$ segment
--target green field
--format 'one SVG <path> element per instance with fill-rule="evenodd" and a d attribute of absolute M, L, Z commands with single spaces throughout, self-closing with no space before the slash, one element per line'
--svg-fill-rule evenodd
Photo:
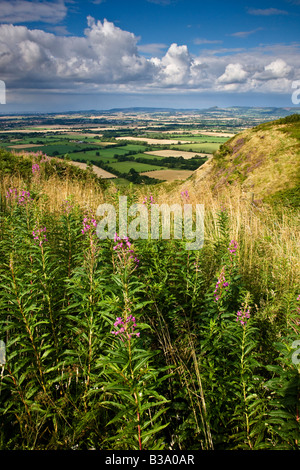
<path fill-rule="evenodd" d="M 103 150 L 96 149 L 91 151 L 79 152 L 69 153 L 69 157 L 73 160 L 77 160 L 88 161 L 92 160 L 99 161 L 101 160 L 106 163 L 116 162 L 117 161 L 114 157 L 114 155 L 108 152 L 105 155 Z M 99 153 L 99 155 L 96 154 Z"/>
<path fill-rule="evenodd" d="M 139 153 L 139 154 L 132 155 L 133 160 L 134 159 L 141 158 L 149 160 L 153 160 L 156 159 L 159 161 L 164 159 L 164 157 L 153 155 L 151 155 L 143 153 Z"/>
<path fill-rule="evenodd" d="M 102 149 L 96 148 L 93 150 L 82 152 L 70 152 L 69 155 L 71 159 L 79 159 L 87 161 L 92 159 L 95 160 L 101 160 L 106 163 L 110 163 L 117 162 L 116 156 L 126 155 L 131 151 L 138 151 L 146 149 L 144 146 L 130 144 L 125 146 L 119 147 L 108 148 Z M 143 152 L 130 156 L 134 159 L 135 158 L 144 156 Z"/>
<path fill-rule="evenodd" d="M 190 150 L 194 152 L 205 153 L 213 153 L 218 150 L 221 144 L 217 143 L 191 143 L 193 144 L 187 143 L 189 144 L 172 145 L 171 144 L 170 149 L 177 150 L 181 150 L 188 151 Z"/>
<path fill-rule="evenodd" d="M 17 133 L 3 136 L 0 142 L 0 147 L 20 146 L 24 145 L 29 147 L 23 148 L 8 149 L 17 152 L 31 152 L 36 153 L 40 151 L 44 154 L 54 157 L 56 156 L 62 158 L 67 154 L 71 160 L 85 162 L 92 161 L 100 166 L 102 161 L 104 165 L 110 166 L 112 172 L 115 170 L 121 173 L 128 174 L 132 168 L 138 173 L 164 169 L 159 163 L 165 157 L 146 154 L 144 152 L 156 148 L 148 144 L 134 143 L 128 143 L 125 145 L 109 145 L 109 142 L 102 142 L 98 139 L 83 133 L 81 134 L 59 134 L 55 135 L 48 133 L 37 135 L 22 135 Z M 164 146 L 165 148 L 203 153 L 212 153 L 218 149 L 224 138 L 220 138 L 207 136 L 195 136 L 196 143 L 189 143 L 176 145 Z M 142 158 L 150 162 L 156 160 L 155 165 L 136 162 L 137 158 Z M 118 161 L 118 156 L 126 156 L 131 161 Z M 189 139 L 191 136 L 183 134 L 177 137 Z M 216 142 L 217 138 L 219 143 Z"/>
<path fill-rule="evenodd" d="M 207 143 L 217 143 L 221 144 L 227 141 L 228 137 L 211 136 L 205 135 L 187 135 L 189 134 L 181 135 L 177 135 L 177 134 L 173 136 L 168 136 L 173 139 L 184 140 L 196 142 Z"/>
<path fill-rule="evenodd" d="M 164 167 L 160 166 L 146 164 L 133 161 L 127 161 L 123 162 L 118 162 L 110 164 L 110 165 L 112 169 L 114 168 L 120 172 L 125 173 L 129 173 L 132 168 L 137 172 L 145 172 L 149 171 L 165 169 Z"/>

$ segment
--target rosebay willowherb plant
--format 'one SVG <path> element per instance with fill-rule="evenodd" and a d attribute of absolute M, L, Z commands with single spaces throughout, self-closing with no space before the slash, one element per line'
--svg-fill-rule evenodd
<path fill-rule="evenodd" d="M 105 357 L 100 358 L 99 364 L 103 371 L 103 375 L 106 379 L 103 385 L 105 392 L 112 397 L 107 401 L 107 405 L 118 410 L 116 414 L 107 426 L 117 425 L 116 434 L 107 441 L 117 441 L 117 448 L 115 443 L 113 448 L 142 450 L 147 449 L 162 449 L 166 447 L 166 443 L 160 433 L 168 424 L 161 422 L 162 415 L 166 413 L 167 400 L 157 391 L 161 382 L 167 378 L 163 368 L 154 367 L 154 360 L 155 352 L 148 351 L 143 348 L 142 337 L 146 332 L 147 325 L 135 324 L 135 319 L 131 314 L 124 318 L 118 317 L 114 324 L 115 330 L 110 333 L 115 336 L 115 340 L 108 351 Z M 137 328 L 143 330 L 136 332 Z"/>

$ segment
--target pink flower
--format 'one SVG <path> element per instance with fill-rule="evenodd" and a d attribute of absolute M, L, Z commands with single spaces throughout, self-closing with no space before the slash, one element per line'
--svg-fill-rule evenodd
<path fill-rule="evenodd" d="M 92 226 L 95 227 L 97 227 L 97 223 L 95 219 L 91 216 L 88 215 L 84 217 L 83 222 L 83 229 L 81 230 L 82 234 L 84 234 L 90 230 Z"/>
<path fill-rule="evenodd" d="M 236 321 L 242 323 L 240 324 L 244 326 L 247 324 L 247 320 L 250 318 L 250 308 L 245 309 L 243 310 L 239 310 L 237 313 Z"/>
<path fill-rule="evenodd" d="M 39 246 L 42 246 L 43 243 L 47 241 L 48 241 L 45 234 L 43 236 L 43 232 L 46 232 L 46 227 L 42 227 L 44 228 L 36 228 L 32 233 L 34 240 L 37 241 Z"/>
<path fill-rule="evenodd" d="M 214 292 L 215 302 L 217 302 L 220 298 L 222 294 L 223 288 L 225 288 L 224 290 L 228 291 L 227 287 L 229 286 L 229 282 L 226 281 L 225 276 L 225 267 L 223 267 L 220 274 L 217 282 L 215 288 Z"/>
<path fill-rule="evenodd" d="M 9 189 L 6 194 L 6 198 L 9 200 L 13 200 L 17 201 L 18 205 L 24 206 L 26 205 L 33 200 L 30 195 L 30 192 L 28 191 L 22 190 L 18 195 L 17 189 L 15 188 L 9 188 Z"/>
<path fill-rule="evenodd" d="M 152 195 L 150 195 L 149 199 L 149 203 L 151 204 L 155 204 L 155 203 L 154 199 Z M 143 204 L 147 204 L 148 200 L 148 199 L 145 195 L 144 199 Z"/>
<path fill-rule="evenodd" d="M 124 341 L 128 340 L 128 341 L 134 336 L 140 337 L 140 332 L 136 332 L 135 329 L 137 326 L 135 318 L 130 313 L 130 315 L 126 317 L 123 320 L 121 317 L 117 317 L 115 322 L 114 325 L 115 328 L 120 328 L 110 332 L 115 335 L 119 335 L 120 340 L 124 342 Z"/>
<path fill-rule="evenodd" d="M 181 194 L 181 198 L 187 200 L 189 199 L 189 195 L 188 190 L 184 190 L 186 191 L 182 191 Z"/>
<path fill-rule="evenodd" d="M 120 237 L 115 232 L 114 239 L 115 242 L 120 241 L 113 248 L 114 251 L 118 253 L 118 255 L 119 259 L 125 261 L 128 259 L 133 259 L 137 267 L 139 263 L 139 259 L 135 256 L 134 250 L 132 249 L 132 245 L 128 238 L 129 237 L 124 237 L 123 241 L 125 242 L 123 243 Z"/>
<path fill-rule="evenodd" d="M 32 171 L 33 175 L 36 174 L 38 174 L 40 172 L 40 168 L 38 164 L 33 164 L 32 167 Z"/>
<path fill-rule="evenodd" d="M 64 212 L 68 214 L 72 211 L 73 207 L 69 200 L 67 198 L 62 204 L 63 207 L 65 207 L 64 210 Z"/>
<path fill-rule="evenodd" d="M 228 251 L 233 254 L 236 255 L 237 247 L 238 245 L 236 241 L 235 240 L 231 240 L 229 246 Z"/>

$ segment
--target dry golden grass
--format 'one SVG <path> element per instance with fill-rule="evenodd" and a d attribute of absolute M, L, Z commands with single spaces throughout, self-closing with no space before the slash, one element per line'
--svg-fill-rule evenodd
<path fill-rule="evenodd" d="M 280 131 L 279 126 L 274 126 L 270 129 L 253 129 L 244 131 L 226 144 L 231 150 L 229 154 L 222 160 L 215 163 L 215 160 L 201 166 L 195 173 L 195 179 L 200 183 L 204 178 L 210 182 L 211 186 L 222 190 L 226 185 L 231 184 L 236 188 L 239 186 L 245 191 L 254 193 L 256 199 L 260 199 L 273 194 L 278 191 L 293 187 L 300 174 L 299 144 L 296 139 Z"/>
<path fill-rule="evenodd" d="M 72 196 L 75 203 L 82 207 L 89 207 L 94 210 L 105 200 L 103 190 L 92 180 L 84 183 L 66 178 L 63 180 L 57 176 L 53 176 L 46 180 L 41 178 L 39 179 L 33 180 L 30 186 L 27 185 L 22 178 L 16 176 L 4 177 L 1 182 L 2 190 L 2 194 L 6 194 L 9 188 L 15 188 L 19 191 L 36 189 L 41 194 L 45 195 L 46 197 L 47 210 L 52 213 L 60 211 L 63 203 L 68 197 Z M 39 198 L 38 204 L 45 205 L 45 198 Z M 112 188 L 105 191 L 107 196 L 115 190 Z"/>
<path fill-rule="evenodd" d="M 165 203 L 172 204 L 177 203 L 204 204 L 205 216 L 205 242 L 216 242 L 219 233 L 218 222 L 218 214 L 221 208 L 226 208 L 230 219 L 230 237 L 238 241 L 240 248 L 240 254 L 243 261 L 241 268 L 244 275 L 257 275 L 257 269 L 261 272 L 261 283 L 264 283 L 267 277 L 274 278 L 274 288 L 284 291 L 294 285 L 300 285 L 300 217 L 299 213 L 264 205 L 257 207 L 252 201 L 252 196 L 239 187 L 226 187 L 218 193 L 212 191 L 210 185 L 204 179 L 200 185 L 191 179 L 172 188 L 172 184 L 165 183 L 156 189 L 155 200 L 159 203 Z M 189 193 L 189 199 L 184 201 L 180 193 L 187 189 Z"/>

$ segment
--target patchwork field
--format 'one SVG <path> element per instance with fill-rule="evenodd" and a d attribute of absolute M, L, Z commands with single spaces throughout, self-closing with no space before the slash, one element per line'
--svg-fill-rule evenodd
<path fill-rule="evenodd" d="M 219 144 L 223 143 L 229 139 L 226 137 L 207 135 L 190 135 L 184 134 L 186 135 L 178 135 L 178 140 L 185 142 L 187 141 L 196 143 L 200 142 L 205 143 L 213 142 L 214 143 L 219 143 Z"/>
<path fill-rule="evenodd" d="M 37 144 L 19 144 L 15 145 L 11 145 L 7 146 L 7 148 L 14 149 L 25 149 L 37 147 L 41 147 L 41 145 Z"/>
<path fill-rule="evenodd" d="M 91 167 L 93 168 L 93 172 L 98 176 L 105 179 L 111 179 L 116 178 L 116 175 L 113 174 L 105 170 L 94 165 Z M 70 163 L 75 166 L 79 167 L 81 169 L 85 170 L 87 169 L 87 165 L 86 163 L 71 161 Z"/>
<path fill-rule="evenodd" d="M 152 165 L 143 163 L 139 163 L 134 161 L 123 161 L 125 162 L 110 163 L 111 168 L 115 168 L 119 171 L 123 173 L 129 173 L 131 169 L 133 169 L 137 172 L 143 174 L 147 173 L 147 175 L 150 170 L 153 174 L 153 170 L 164 170 L 164 167 L 160 166 Z M 154 174 L 153 177 L 155 178 Z"/>
<path fill-rule="evenodd" d="M 206 154 L 202 153 L 202 154 L 186 151 L 168 150 L 161 150 L 159 151 L 155 151 L 145 152 L 146 154 L 161 157 L 182 157 L 185 159 L 190 159 L 194 157 L 199 156 L 207 157 L 211 154 Z"/>
<path fill-rule="evenodd" d="M 203 163 L 203 159 L 209 157 L 227 139 L 222 135 L 213 135 L 209 136 L 181 130 L 178 134 L 174 132 L 164 133 L 142 128 L 139 135 L 130 135 L 131 130 L 123 137 L 122 129 L 116 126 L 111 126 L 107 128 L 99 127 L 89 129 L 70 125 L 50 125 L 22 128 L 10 133 L 9 129 L 4 134 L 0 134 L 0 147 L 17 152 L 41 153 L 55 158 L 67 158 L 79 167 L 85 169 L 88 162 L 92 163 L 95 174 L 104 178 L 128 178 L 128 181 L 133 181 L 137 173 L 142 176 L 149 176 L 154 184 L 154 179 L 168 181 L 187 178 Z M 138 128 L 134 127 L 134 134 L 136 134 Z M 101 129 L 101 133 L 95 133 Z"/>
<path fill-rule="evenodd" d="M 188 135 L 188 136 L 193 138 L 193 140 L 195 136 L 209 136 L 225 138 L 227 139 L 235 136 L 237 134 L 233 133 L 224 132 L 216 131 L 212 130 L 212 131 L 203 130 L 199 129 L 201 130 L 191 130 Z M 171 134 L 172 136 L 175 134 L 182 138 L 181 133 L 183 132 L 179 130 L 175 131 L 173 130 Z M 169 133 L 169 131 L 161 131 L 164 133 Z"/>
<path fill-rule="evenodd" d="M 207 153 L 211 154 L 218 150 L 221 144 L 219 143 L 204 143 L 198 142 L 200 143 L 189 143 L 176 145 L 172 145 L 170 149 L 179 150 L 183 150 L 197 152 L 197 154 L 202 153 Z"/>
<path fill-rule="evenodd" d="M 160 180 L 167 181 L 184 180 L 191 176 L 193 173 L 193 171 L 185 170 L 167 169 L 163 169 L 161 170 L 157 170 L 145 173 L 141 173 L 141 175 L 146 175 L 154 178 Z"/>
<path fill-rule="evenodd" d="M 165 145 L 177 144 L 179 141 L 179 139 L 174 140 L 170 139 L 157 139 L 145 137 L 125 136 L 121 136 L 123 137 L 116 137 L 116 140 L 120 140 L 137 141 L 145 142 L 148 144 L 154 144 Z"/>

